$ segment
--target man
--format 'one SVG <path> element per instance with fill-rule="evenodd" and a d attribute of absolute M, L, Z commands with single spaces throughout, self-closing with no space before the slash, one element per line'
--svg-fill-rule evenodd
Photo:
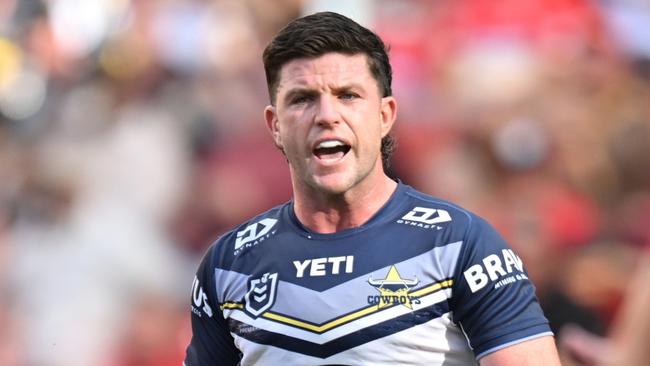
<path fill-rule="evenodd" d="M 518 257 L 485 221 L 461 208 L 426 195 L 385 175 L 385 164 L 392 146 L 389 132 L 396 118 L 397 102 L 391 95 L 391 69 L 384 44 L 374 33 L 343 16 L 332 13 L 318 13 L 290 22 L 268 45 L 263 55 L 271 103 L 263 112 L 274 142 L 288 160 L 293 189 L 293 199 L 256 217 L 222 236 L 214 243 L 201 264 L 192 289 L 192 340 L 187 351 L 185 365 L 468 365 L 479 362 L 483 365 L 559 365 L 551 332 L 535 298 L 534 290 Z"/>

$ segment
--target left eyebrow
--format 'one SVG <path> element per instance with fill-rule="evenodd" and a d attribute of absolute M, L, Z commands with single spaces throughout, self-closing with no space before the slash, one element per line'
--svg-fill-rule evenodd
<path fill-rule="evenodd" d="M 339 94 L 343 92 L 354 91 L 363 91 L 364 89 L 362 85 L 357 83 L 347 83 L 349 84 L 345 84 L 338 86 L 336 86 L 331 88 L 334 94 Z"/>

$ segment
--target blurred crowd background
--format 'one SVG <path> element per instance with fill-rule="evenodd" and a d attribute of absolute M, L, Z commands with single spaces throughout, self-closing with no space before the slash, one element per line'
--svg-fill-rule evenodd
<path fill-rule="evenodd" d="M 264 126 L 262 110 L 268 102 L 261 58 L 263 47 L 284 24 L 297 16 L 320 10 L 340 11 L 376 31 L 388 42 L 394 70 L 394 91 L 399 103 L 398 122 L 393 132 L 399 141 L 391 172 L 410 185 L 473 210 L 493 223 L 523 258 L 561 345 L 580 329 L 607 336 L 630 290 L 628 285 L 650 243 L 650 3 L 644 0 L 407 0 L 319 1 L 301 0 L 1 0 L 0 5 L 0 366 L 180 366 L 189 337 L 189 292 L 197 263 L 215 237 L 254 214 L 290 199 L 291 191 L 286 163 L 274 146 Z M 566 364 L 582 364 L 569 352 L 562 352 Z"/>

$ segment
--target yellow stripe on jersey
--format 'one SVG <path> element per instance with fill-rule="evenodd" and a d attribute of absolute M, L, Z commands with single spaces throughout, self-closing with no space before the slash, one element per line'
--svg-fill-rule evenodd
<path fill-rule="evenodd" d="M 329 330 L 346 323 L 385 309 L 389 307 L 380 307 L 376 305 L 372 305 L 355 312 L 330 321 L 326 323 L 319 325 L 314 324 L 292 318 L 279 314 L 268 311 L 261 315 L 262 317 L 299 328 L 317 333 L 321 333 Z M 443 289 L 451 287 L 453 283 L 452 279 L 432 284 L 413 292 L 409 292 L 409 295 L 415 297 L 422 297 Z M 242 308 L 241 303 L 239 307 Z"/>
<path fill-rule="evenodd" d="M 243 304 L 241 303 L 231 302 L 227 302 L 220 305 L 220 309 L 222 310 L 227 309 L 243 309 Z"/>
<path fill-rule="evenodd" d="M 421 297 L 437 291 L 441 289 L 448 288 L 452 286 L 453 284 L 453 280 L 449 279 L 449 280 L 444 281 L 430 285 L 415 291 L 411 292 L 409 292 L 409 295 L 411 295 L 415 297 Z"/>

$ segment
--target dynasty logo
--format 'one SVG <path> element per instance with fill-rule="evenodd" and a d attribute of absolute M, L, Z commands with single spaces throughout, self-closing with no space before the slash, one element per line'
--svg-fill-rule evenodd
<path fill-rule="evenodd" d="M 234 248 L 234 255 L 239 255 L 244 248 L 249 248 L 258 244 L 267 239 L 276 232 L 271 230 L 276 224 L 278 220 L 270 218 L 265 218 L 265 219 L 247 226 L 244 230 L 237 232 Z"/>
<path fill-rule="evenodd" d="M 402 278 L 396 267 L 392 264 L 385 278 L 376 280 L 371 277 L 367 280 L 369 284 L 379 291 L 379 295 L 372 295 L 368 296 L 368 304 L 377 304 L 378 309 L 393 305 L 403 305 L 412 310 L 412 304 L 420 304 L 420 299 L 409 295 L 410 290 L 420 282 L 416 277 L 409 279 Z"/>
<path fill-rule="evenodd" d="M 399 224 L 411 226 L 426 229 L 442 230 L 443 227 L 437 224 L 453 221 L 448 211 L 440 209 L 436 209 L 423 207 L 415 207 L 401 218 L 396 221 Z"/>

